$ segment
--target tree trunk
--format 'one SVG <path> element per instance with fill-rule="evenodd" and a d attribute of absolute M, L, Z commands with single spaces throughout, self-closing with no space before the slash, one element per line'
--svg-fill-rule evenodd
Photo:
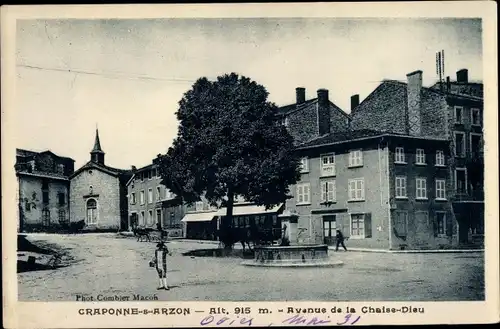
<path fill-rule="evenodd" d="M 226 205 L 226 209 L 227 211 L 223 221 L 221 224 L 221 229 L 224 233 L 223 238 L 224 249 L 231 250 L 235 242 L 233 236 L 233 228 L 232 230 L 233 215 L 234 194 L 231 189 L 228 189 L 228 201 Z"/>

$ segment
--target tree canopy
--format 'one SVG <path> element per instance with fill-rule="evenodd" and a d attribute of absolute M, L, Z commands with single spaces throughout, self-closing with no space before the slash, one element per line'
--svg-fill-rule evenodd
<path fill-rule="evenodd" d="M 238 195 L 250 202 L 270 208 L 285 201 L 289 192 L 289 185 L 294 184 L 299 178 L 299 163 L 293 151 L 293 139 L 284 127 L 276 119 L 277 106 L 267 100 L 269 94 L 264 87 L 246 77 L 232 73 L 218 77 L 216 81 L 210 81 L 205 78 L 198 79 L 189 91 L 185 93 L 179 103 L 179 108 L 176 115 L 180 123 L 177 137 L 166 154 L 158 156 L 162 183 L 189 205 L 203 197 L 211 204 L 228 206 L 228 217 L 231 217 L 233 198 Z"/>

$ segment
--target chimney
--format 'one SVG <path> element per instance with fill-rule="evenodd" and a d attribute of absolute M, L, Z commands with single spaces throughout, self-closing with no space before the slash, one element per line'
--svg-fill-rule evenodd
<path fill-rule="evenodd" d="M 449 92 L 451 91 L 451 83 L 450 78 L 448 75 L 446 78 L 446 91 Z"/>
<path fill-rule="evenodd" d="M 296 103 L 297 105 L 301 104 L 305 102 L 305 88 L 301 87 L 297 87 L 296 90 Z"/>
<path fill-rule="evenodd" d="M 457 79 L 457 82 L 462 83 L 468 83 L 468 70 L 466 69 L 462 69 L 456 72 Z"/>
<path fill-rule="evenodd" d="M 318 99 L 317 107 L 318 127 L 318 131 L 320 136 L 330 133 L 330 109 L 329 94 L 328 90 L 324 89 L 318 89 L 317 93 Z"/>
<path fill-rule="evenodd" d="M 131 168 L 131 170 L 134 174 L 137 170 L 136 166 L 132 165 Z"/>
<path fill-rule="evenodd" d="M 356 94 L 352 96 L 351 97 L 351 113 L 354 112 L 355 108 L 359 105 L 359 96 L 360 95 Z"/>
<path fill-rule="evenodd" d="M 422 79 L 422 71 L 418 70 L 407 74 L 407 103 L 408 101 L 407 130 L 408 134 L 413 136 L 417 136 L 421 134 L 421 101 Z"/>

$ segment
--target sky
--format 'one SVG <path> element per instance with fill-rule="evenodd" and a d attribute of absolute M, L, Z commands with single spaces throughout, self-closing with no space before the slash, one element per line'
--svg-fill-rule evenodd
<path fill-rule="evenodd" d="M 177 134 L 177 121 L 175 115 L 179 101 L 197 78 L 204 77 L 214 79 L 222 74 L 234 72 L 248 77 L 265 86 L 269 93 L 269 100 L 280 106 L 295 102 L 295 87 L 305 87 L 307 99 L 316 97 L 317 88 L 329 89 L 330 100 L 349 113 L 350 96 L 358 93 L 362 101 L 385 79 L 406 81 L 406 73 L 422 69 L 425 87 L 436 82 L 435 53 L 444 49 L 446 74 L 455 80 L 457 69 L 468 68 L 470 80 L 483 80 L 481 21 L 472 19 L 352 19 L 320 18 L 192 19 L 129 20 L 18 20 L 16 44 L 16 147 L 39 151 L 50 150 L 59 155 L 74 158 L 76 169 L 89 161 L 97 126 L 102 147 L 106 154 L 106 165 L 126 169 L 133 165 L 140 167 L 149 164 L 157 154 L 166 152 Z"/>

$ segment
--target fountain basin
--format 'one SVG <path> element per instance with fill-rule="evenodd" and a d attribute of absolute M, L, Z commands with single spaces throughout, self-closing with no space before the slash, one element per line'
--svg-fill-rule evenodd
<path fill-rule="evenodd" d="M 254 247 L 254 259 L 252 260 L 243 262 L 242 265 L 249 266 L 272 267 L 330 267 L 342 265 L 344 262 L 331 260 L 328 255 L 328 245 L 295 245 L 293 246 L 270 246 Z"/>

